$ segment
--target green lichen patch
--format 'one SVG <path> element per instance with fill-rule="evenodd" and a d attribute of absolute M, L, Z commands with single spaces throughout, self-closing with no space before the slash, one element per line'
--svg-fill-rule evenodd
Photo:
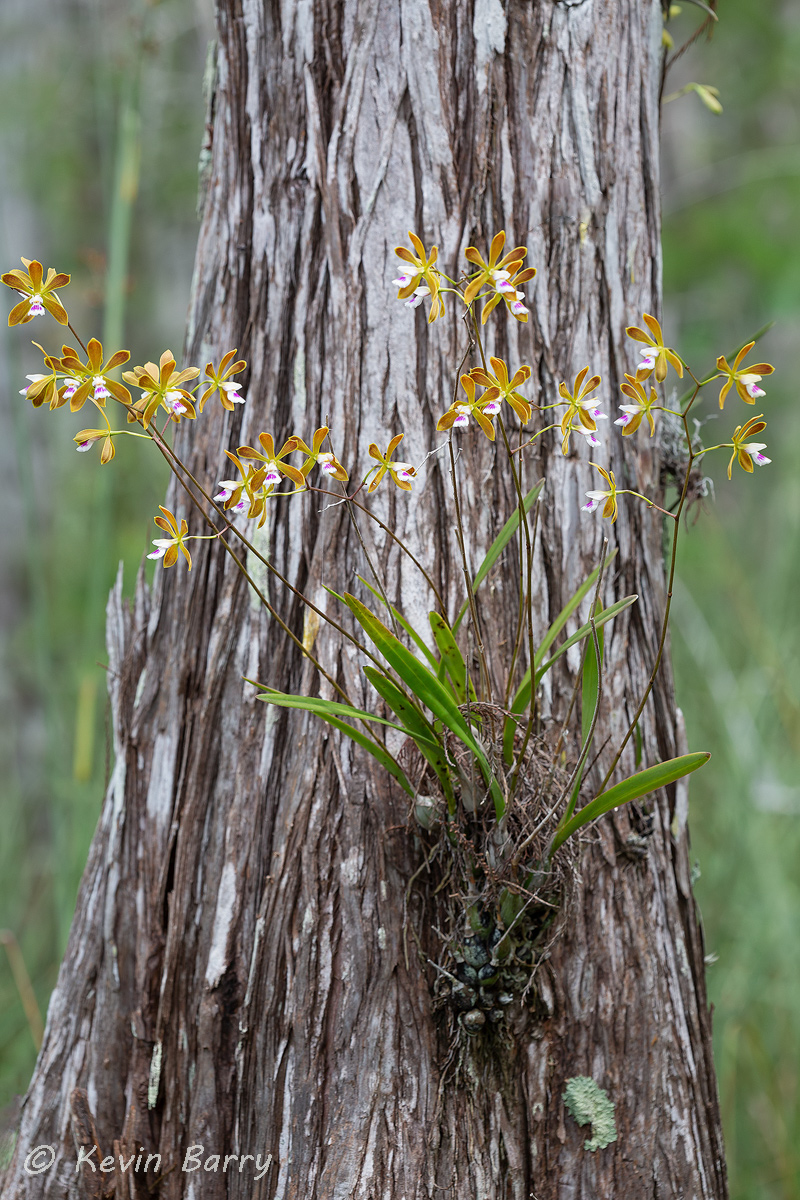
<path fill-rule="evenodd" d="M 580 1127 L 592 1123 L 592 1138 L 585 1142 L 585 1149 L 592 1152 L 606 1147 L 617 1139 L 617 1133 L 614 1117 L 614 1105 L 604 1090 L 600 1088 L 592 1078 L 580 1076 L 568 1079 L 563 1097 L 564 1103 Z"/>

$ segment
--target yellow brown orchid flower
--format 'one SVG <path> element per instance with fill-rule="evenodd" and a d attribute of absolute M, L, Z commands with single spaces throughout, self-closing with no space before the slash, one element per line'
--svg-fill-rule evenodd
<path fill-rule="evenodd" d="M 151 559 L 163 559 L 164 569 L 173 566 L 178 558 L 178 550 L 182 552 L 187 561 L 189 570 L 193 567 L 191 556 L 185 544 L 185 540 L 188 533 L 188 525 L 186 520 L 182 519 L 179 526 L 175 516 L 163 506 L 159 506 L 162 517 L 156 516 L 153 520 L 159 528 L 173 536 L 163 539 L 153 539 L 153 545 L 157 548 L 146 556 Z"/>
<path fill-rule="evenodd" d="M 524 303 L 525 295 L 520 289 L 522 284 L 526 283 L 537 275 L 536 269 L 532 267 L 519 269 L 507 279 L 501 279 L 496 282 L 494 295 L 489 298 L 482 309 L 481 324 L 485 324 L 490 314 L 502 299 L 508 310 L 515 319 L 522 323 L 527 323 L 529 310 Z"/>
<path fill-rule="evenodd" d="M 655 433 L 655 423 L 653 410 L 658 398 L 655 388 L 651 386 L 649 398 L 642 384 L 636 377 L 626 373 L 625 378 L 627 382 L 620 386 L 620 391 L 635 402 L 631 405 L 619 405 L 620 410 L 623 415 L 613 423 L 621 426 L 623 436 L 628 436 L 634 434 L 641 424 L 642 420 L 646 417 L 650 428 L 650 437 Z"/>
<path fill-rule="evenodd" d="M 370 456 L 377 460 L 379 467 L 373 467 L 368 474 L 375 472 L 375 476 L 369 486 L 368 491 L 372 492 L 376 489 L 387 472 L 391 475 L 394 482 L 400 489 L 408 491 L 412 490 L 412 481 L 416 474 L 415 468 L 410 464 L 399 461 L 393 461 L 391 457 L 405 435 L 399 434 L 391 439 L 385 454 L 381 453 L 376 443 L 371 443 L 368 448 Z"/>
<path fill-rule="evenodd" d="M 62 346 L 62 358 L 54 361 L 67 378 L 59 392 L 59 402 L 64 403 L 68 398 L 71 412 L 79 411 L 87 399 L 91 399 L 99 408 L 105 408 L 106 400 L 111 396 L 127 406 L 131 404 L 131 395 L 125 387 L 109 377 L 110 372 L 130 359 L 130 354 L 126 349 L 115 352 L 104 365 L 103 345 L 93 337 L 87 344 L 87 362 L 83 363 L 75 350 L 67 346 Z"/>
<path fill-rule="evenodd" d="M 315 430 L 310 449 L 300 437 L 295 438 L 296 448 L 306 454 L 307 458 L 300 468 L 301 474 L 306 478 L 314 465 L 318 463 L 324 474 L 341 482 L 345 482 L 349 479 L 347 473 L 332 451 L 322 451 L 322 446 L 329 433 L 329 428 L 325 426 Z"/>
<path fill-rule="evenodd" d="M 618 513 L 617 494 L 617 488 L 613 471 L 607 471 L 596 463 L 592 463 L 609 485 L 607 490 L 592 490 L 585 493 L 588 499 L 587 505 L 582 506 L 582 511 L 592 512 L 596 511 L 602 502 L 603 506 L 601 514 L 603 518 L 611 517 L 612 523 L 616 522 Z"/>
<path fill-rule="evenodd" d="M 472 275 L 463 295 L 464 303 L 470 305 L 485 284 L 494 288 L 501 283 L 506 283 L 521 266 L 527 252 L 526 247 L 517 247 L 506 253 L 502 259 L 498 258 L 505 244 L 506 234 L 502 230 L 492 238 L 488 261 L 483 258 L 475 246 L 468 246 L 464 253 L 468 261 L 478 267 L 478 271 Z"/>
<path fill-rule="evenodd" d="M 115 457 L 115 449 L 110 429 L 100 429 L 86 428 L 75 435 L 74 439 L 78 452 L 88 452 L 96 442 L 102 439 L 103 443 L 100 461 L 102 466 L 107 464 Z"/>
<path fill-rule="evenodd" d="M 469 374 L 477 383 L 491 391 L 496 391 L 496 396 L 491 399 L 505 400 L 524 424 L 530 420 L 532 413 L 532 405 L 516 390 L 530 378 L 532 367 L 525 365 L 521 366 L 510 379 L 506 362 L 498 357 L 490 357 L 489 361 L 495 374 L 492 374 L 481 367 L 474 367 Z"/>
<path fill-rule="evenodd" d="M 26 324 L 36 316 L 42 315 L 47 311 L 62 325 L 68 325 L 68 315 L 54 289 L 69 285 L 70 274 L 58 273 L 52 268 L 48 268 L 47 276 L 43 279 L 43 268 L 41 263 L 36 260 L 27 260 L 24 256 L 21 260 L 27 269 L 24 273 L 18 269 L 14 269 L 0 276 L 2 282 L 19 293 L 24 298 L 12 310 L 8 318 L 9 327 L 19 324 Z"/>
<path fill-rule="evenodd" d="M 636 373 L 637 378 L 644 378 L 653 370 L 656 380 L 661 383 L 666 377 L 669 364 L 673 366 L 679 376 L 683 377 L 683 363 L 674 350 L 664 345 L 661 327 L 658 321 L 649 314 L 643 313 L 643 320 L 649 332 L 635 326 L 626 327 L 626 334 L 633 340 L 644 343 L 644 347 L 641 351 L 642 359 Z"/>
<path fill-rule="evenodd" d="M 773 373 L 774 367 L 768 363 L 759 363 L 751 365 L 746 368 L 742 367 L 743 360 L 756 343 L 752 341 L 740 349 L 731 367 L 724 356 L 719 356 L 717 360 L 717 369 L 727 377 L 721 389 L 719 397 L 719 408 L 723 409 L 725 400 L 731 387 L 735 385 L 738 393 L 744 402 L 752 405 L 766 394 L 758 385 L 763 376 Z"/>
<path fill-rule="evenodd" d="M 764 466 L 772 461 L 761 452 L 767 447 L 765 443 L 752 442 L 747 439 L 761 433 L 766 427 L 766 423 L 763 419 L 763 413 L 748 420 L 743 426 L 737 426 L 732 436 L 732 443 L 725 444 L 732 447 L 733 453 L 729 462 L 727 471 L 728 479 L 731 479 L 733 462 L 737 460 L 740 466 L 748 473 L 753 473 L 754 465 Z"/>
<path fill-rule="evenodd" d="M 201 413 L 207 400 L 217 391 L 224 409 L 233 411 L 235 403 L 244 403 L 245 397 L 240 394 L 242 385 L 230 377 L 245 370 L 247 365 L 245 360 L 232 361 L 238 350 L 234 348 L 226 353 L 220 362 L 219 367 L 215 368 L 212 362 L 206 363 L 205 372 L 207 379 L 203 381 L 204 390 L 198 401 L 198 408 Z"/>
<path fill-rule="evenodd" d="M 49 369 L 49 374 L 36 373 L 25 376 L 29 382 L 27 386 L 20 390 L 20 394 L 30 399 L 34 407 L 38 408 L 47 402 L 53 411 L 65 402 L 66 396 L 63 400 L 59 394 L 58 373 L 59 360 L 48 355 L 39 343 L 32 342 L 44 354 L 44 365 Z M 68 381 L 74 385 L 73 391 L 78 387 L 78 380 Z"/>
<path fill-rule="evenodd" d="M 220 490 L 213 498 L 215 502 L 223 504 L 226 510 L 231 510 L 237 514 L 246 512 L 248 519 L 258 518 L 258 529 L 265 523 L 267 513 L 266 500 L 274 489 L 274 484 L 264 484 L 269 468 L 263 463 L 258 465 L 253 462 L 245 464 L 234 454 L 226 449 L 225 453 L 238 468 L 242 476 L 240 480 L 224 480 L 217 483 Z"/>
<path fill-rule="evenodd" d="M 177 423 L 183 416 L 193 420 L 196 416 L 193 395 L 181 385 L 198 377 L 200 368 L 192 367 L 176 372 L 176 361 L 171 351 L 167 349 L 161 356 L 158 365 L 150 362 L 123 373 L 123 378 L 132 385 L 141 389 L 142 394 L 133 407 L 141 416 L 142 423 L 146 429 L 155 413 L 162 406 L 169 415 L 170 419 Z"/>
<path fill-rule="evenodd" d="M 569 440 L 573 432 L 582 434 L 591 446 L 595 447 L 601 444 L 596 435 L 597 419 L 607 419 L 607 415 L 601 411 L 597 398 L 590 395 L 601 384 L 601 376 L 594 375 L 587 379 L 588 365 L 577 374 L 571 393 L 564 381 L 559 384 L 559 393 L 568 406 L 561 422 L 562 444 L 562 453 L 566 457 L 569 452 Z"/>
<path fill-rule="evenodd" d="M 467 397 L 466 402 L 458 396 L 451 406 L 437 421 L 437 431 L 442 432 L 455 428 L 464 428 L 468 426 L 470 417 L 474 418 L 488 439 L 494 441 L 495 431 L 490 418 L 498 414 L 501 408 L 497 388 L 492 388 L 477 399 L 475 393 L 476 383 L 474 377 L 464 374 L 460 381 Z"/>
<path fill-rule="evenodd" d="M 287 476 L 298 488 L 304 488 L 306 480 L 301 470 L 283 461 L 286 456 L 298 449 L 298 438 L 292 435 L 276 454 L 273 436 L 263 431 L 259 436 L 262 451 L 247 445 L 239 447 L 237 451 L 240 458 L 255 460 L 262 463 L 265 469 L 263 482 L 270 490 L 281 482 L 281 475 Z"/>
<path fill-rule="evenodd" d="M 409 230 L 409 238 L 417 254 L 405 247 L 396 247 L 395 252 L 404 264 L 401 273 L 392 283 L 399 288 L 398 299 L 404 299 L 408 308 L 415 308 L 422 303 L 426 296 L 430 296 L 431 306 L 428 324 L 445 314 L 444 302 L 440 294 L 441 275 L 434 265 L 438 257 L 438 248 L 434 245 L 428 255 L 420 238 Z"/>

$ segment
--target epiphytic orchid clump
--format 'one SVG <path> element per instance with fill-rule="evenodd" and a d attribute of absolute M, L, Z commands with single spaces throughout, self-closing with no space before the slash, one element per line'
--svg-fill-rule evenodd
<path fill-rule="evenodd" d="M 728 478 L 736 461 L 747 474 L 767 462 L 762 414 L 736 426 L 729 441 L 705 447 L 688 426 L 703 389 L 721 379 L 720 410 L 733 389 L 748 406 L 765 395 L 759 383 L 774 370 L 770 364 L 744 365 L 753 340 L 699 378 L 664 339 L 660 323 L 648 313 L 626 330 L 640 352 L 621 383 L 621 436 L 654 435 L 661 413 L 683 431 L 684 456 L 677 498 L 669 510 L 634 487 L 619 487 L 600 436 L 603 408 L 600 375 L 578 362 L 550 396 L 534 385 L 532 369 L 485 353 L 481 331 L 494 313 L 525 323 L 530 312 L 523 289 L 537 276 L 522 245 L 505 251 L 505 231 L 494 235 L 487 254 L 467 245 L 465 272 L 450 278 L 440 263 L 438 249 L 410 232 L 411 249 L 399 245 L 398 298 L 412 309 L 427 308 L 429 325 L 446 315 L 445 296 L 451 296 L 466 326 L 467 343 L 449 403 L 435 427 L 445 437 L 427 458 L 443 449 L 449 457 L 454 532 L 463 568 L 466 595 L 454 612 L 411 549 L 362 502 L 387 480 L 403 494 L 426 484 L 422 467 L 398 457 L 403 430 L 369 445 L 360 470 L 333 445 L 330 425 L 288 434 L 279 446 L 271 432 L 225 453 L 236 474 L 207 489 L 190 473 L 166 435 L 183 420 L 195 421 L 215 396 L 227 412 L 246 401 L 243 379 L 247 364 L 232 347 L 204 367 L 179 366 L 171 350 L 122 374 L 127 388 L 114 377 L 131 355 L 115 348 L 108 357 L 96 337 L 82 343 L 59 296 L 71 279 L 31 259 L 1 277 L 21 298 L 11 310 L 10 326 L 48 314 L 71 331 L 77 347 L 63 346 L 60 356 L 43 350 L 44 372 L 30 374 L 21 392 L 38 408 L 95 408 L 99 423 L 73 435 L 81 453 L 99 444 L 101 465 L 115 459 L 115 440 L 128 435 L 151 443 L 169 464 L 208 532 L 192 532 L 187 516 L 161 506 L 151 558 L 170 568 L 182 558 L 191 571 L 190 541 L 218 541 L 285 634 L 316 668 L 332 699 L 283 693 L 259 683 L 260 698 L 273 706 L 308 710 L 362 747 L 408 796 L 411 811 L 450 873 L 453 922 L 436 969 L 435 1000 L 473 1037 L 503 1021 L 507 1005 L 530 991 L 537 966 L 552 935 L 578 832 L 606 812 L 661 788 L 703 765 L 709 755 L 689 753 L 612 781 L 652 691 L 665 646 L 680 526 L 697 462 L 716 450 L 731 450 Z M 623 496 L 654 509 L 673 527 L 667 598 L 650 679 L 621 741 L 603 743 L 588 795 L 585 778 L 601 712 L 604 627 L 638 599 L 630 595 L 603 608 L 602 583 L 609 560 L 605 541 L 598 565 L 547 630 L 536 628 L 534 556 L 542 482 L 524 484 L 528 449 L 543 436 L 555 439 L 564 456 L 598 453 L 588 464 L 600 474 L 582 509 L 616 523 Z M 275 503 L 289 503 L 302 493 L 330 497 L 347 507 L 373 578 L 361 595 L 331 593 L 343 606 L 349 625 L 319 608 L 254 545 L 247 524 L 263 527 Z M 379 701 L 370 709 L 353 703 L 335 667 L 326 668 L 283 620 L 233 548 L 237 541 L 320 620 L 328 621 L 364 658 L 364 677 Z M 494 445 L 497 464 L 507 468 L 517 503 L 474 573 L 468 560 L 459 471 L 469 470 L 469 439 L 477 430 Z M 374 519 L 413 563 L 433 600 L 427 629 L 416 628 L 392 599 L 357 527 L 361 515 Z M 509 569 L 517 572 L 519 610 L 516 636 L 506 652 L 498 695 L 475 598 L 483 582 L 514 539 Z M 556 739 L 544 732 L 539 695 L 547 672 L 564 669 L 569 648 L 584 648 L 569 713 L 580 711 L 580 721 L 567 721 Z M 670 369 L 693 385 L 681 400 L 668 402 L 662 392 Z M 387 727 L 403 735 L 403 752 L 395 754 L 383 734 Z M 567 637 L 565 625 L 587 603 L 586 620 Z M 115 402 L 126 415 L 118 429 L 108 415 Z"/>

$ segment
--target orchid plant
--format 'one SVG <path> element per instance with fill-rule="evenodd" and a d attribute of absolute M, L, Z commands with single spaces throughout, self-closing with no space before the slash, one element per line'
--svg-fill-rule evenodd
<path fill-rule="evenodd" d="M 398 246 L 397 297 L 412 309 L 427 305 L 430 325 L 445 316 L 445 297 L 453 297 L 468 333 L 463 365 L 475 350 L 480 361 L 456 377 L 452 402 L 437 421 L 449 455 L 455 530 L 465 578 L 465 599 L 452 617 L 430 576 L 408 547 L 358 498 L 388 482 L 408 494 L 422 479 L 421 467 L 395 457 L 405 434 L 394 433 L 384 453 L 376 442 L 367 447 L 371 462 L 350 487 L 354 468 L 339 461 L 326 426 L 289 435 L 278 450 L 271 432 L 226 454 L 237 475 L 208 489 L 193 477 L 166 435 L 183 420 L 196 420 L 215 396 L 227 411 L 246 400 L 240 377 L 248 365 L 227 348 L 216 365 L 178 367 L 172 351 L 123 373 L 124 385 L 111 376 L 131 358 L 126 349 L 108 355 L 95 337 L 83 345 L 59 296 L 71 278 L 31 259 L 1 277 L 21 298 L 8 317 L 12 327 L 48 314 L 69 330 L 77 344 L 44 356 L 44 372 L 30 375 L 22 392 L 36 407 L 93 406 L 101 423 L 74 436 L 79 452 L 101 443 L 101 465 L 111 463 L 119 437 L 132 436 L 149 441 L 164 457 L 209 531 L 191 533 L 189 520 L 162 507 L 155 521 L 161 534 L 149 556 L 169 569 L 182 558 L 191 571 L 190 541 L 219 541 L 286 635 L 317 669 L 335 698 L 289 695 L 260 683 L 260 699 L 274 706 L 303 709 L 315 714 L 367 751 L 408 795 L 417 820 L 462 867 L 464 902 L 473 934 L 470 960 L 466 940 L 455 949 L 456 975 L 438 966 L 466 1031 L 476 1033 L 498 1012 L 498 986 L 515 982 L 509 963 L 526 963 L 519 948 L 527 909 L 545 904 L 561 848 L 594 819 L 693 772 L 709 758 L 700 752 L 653 764 L 612 783 L 623 752 L 636 731 L 664 654 L 680 527 L 698 462 L 714 451 L 729 450 L 728 479 L 736 461 L 747 474 L 766 463 L 762 414 L 736 426 L 729 441 L 704 447 L 688 423 L 704 388 L 721 379 L 720 410 L 733 389 L 748 406 L 765 396 L 759 385 L 774 369 L 767 363 L 744 366 L 753 340 L 700 379 L 665 340 L 659 323 L 650 313 L 626 330 L 641 355 L 621 383 L 621 436 L 653 435 L 662 414 L 684 431 L 684 474 L 670 510 L 638 490 L 618 487 L 612 470 L 592 461 L 603 485 L 587 490 L 584 510 L 616 523 L 622 496 L 656 510 L 673 528 L 667 599 L 650 678 L 623 739 L 604 760 L 604 778 L 581 803 L 584 776 L 601 712 L 604 626 L 637 599 L 631 595 L 603 609 L 600 598 L 607 554 L 546 631 L 535 630 L 533 560 L 542 480 L 526 492 L 522 487 L 524 452 L 544 435 L 558 438 L 565 457 L 576 434 L 594 451 L 602 447 L 598 424 L 608 419 L 597 396 L 602 380 L 585 365 L 546 402 L 533 399 L 531 367 L 485 353 L 481 330 L 497 310 L 524 324 L 530 315 L 522 288 L 536 277 L 521 245 L 506 251 L 504 230 L 494 235 L 486 257 L 469 245 L 464 273 L 452 279 L 439 266 L 438 249 L 410 232 L 411 248 Z M 333 594 L 353 623 L 344 626 L 300 592 L 254 544 L 247 523 L 262 527 L 273 505 L 305 492 L 344 502 L 356 527 L 359 514 L 375 520 L 418 568 L 436 600 L 426 630 L 416 629 L 393 603 L 368 556 L 376 587 L 366 582 L 364 596 Z M 456 449 L 466 453 L 473 425 L 505 458 L 518 502 L 474 575 L 466 555 Z M 237 542 L 314 613 L 337 629 L 365 657 L 364 674 L 383 704 L 374 712 L 354 704 L 340 682 L 282 620 L 235 550 Z M 515 538 L 520 603 L 517 630 L 501 695 L 494 694 L 475 603 L 481 584 Z M 553 742 L 542 735 L 539 698 L 542 681 L 575 644 L 583 647 L 582 665 L 564 728 Z M 693 385 L 680 402 L 667 402 L 662 392 L 670 369 Z M 414 753 L 393 753 L 381 730 L 396 729 Z M 567 637 L 564 628 L 588 599 L 588 619 Z M 124 414 L 123 427 L 113 428 L 108 409 L 112 400 Z M 573 728 L 569 720 L 581 686 L 581 721 Z M 489 1002 L 480 1006 L 478 992 L 488 990 Z"/>

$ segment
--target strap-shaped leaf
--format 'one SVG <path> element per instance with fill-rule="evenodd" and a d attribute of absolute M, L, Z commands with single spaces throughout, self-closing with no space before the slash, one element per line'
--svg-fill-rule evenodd
<path fill-rule="evenodd" d="M 596 582 L 599 570 L 599 565 L 589 575 L 584 582 L 563 608 L 549 627 L 537 649 L 537 666 L 542 662 L 545 654 L 587 594 L 591 591 Z M 606 557 L 603 567 L 604 571 L 619 551 L 615 548 Z"/>
<path fill-rule="evenodd" d="M 452 632 L 445 619 L 437 611 L 430 611 L 429 619 L 434 638 L 441 657 L 442 662 L 453 684 L 453 690 L 458 703 L 462 704 L 466 703 L 467 693 L 467 679 L 466 664 Z"/>
<path fill-rule="evenodd" d="M 389 629 L 354 596 L 346 592 L 344 599 L 369 637 L 419 702 L 428 708 L 471 750 L 479 764 L 485 780 L 491 791 L 498 820 L 502 817 L 506 806 L 498 783 L 493 774 L 484 750 L 467 724 L 448 689 L 399 641 Z"/>
<path fill-rule="evenodd" d="M 593 637 L 588 639 L 582 670 L 582 705 L 581 714 L 582 734 L 580 755 L 584 760 L 577 773 L 567 809 L 564 815 L 565 825 L 571 818 L 578 800 L 590 742 L 590 736 L 597 706 L 600 674 L 602 667 L 603 656 L 604 630 L 598 629 L 597 634 L 600 655 L 598 660 Z"/>
<path fill-rule="evenodd" d="M 519 506 L 517 506 L 491 545 L 473 580 L 472 589 L 474 595 L 494 565 L 519 526 L 520 518 Z M 544 478 L 536 483 L 523 499 L 524 512 L 527 514 L 540 495 L 545 482 Z M 453 633 L 457 631 L 468 609 L 468 601 L 465 601 L 452 626 Z"/>
<path fill-rule="evenodd" d="M 546 661 L 540 665 L 541 645 L 535 654 L 536 678 L 536 687 L 537 691 L 543 677 L 553 665 L 568 649 L 590 635 L 591 625 L 586 623 L 560 645 L 557 651 Z M 512 702 L 511 713 L 523 713 L 530 703 L 531 687 L 531 672 L 528 668 Z M 624 598 L 598 613 L 595 619 L 595 625 L 598 630 L 622 611 L 637 600 L 639 596 L 635 594 Z M 510 755 L 512 749 L 515 724 L 510 718 L 506 718 L 504 733 L 504 757 L 507 762 L 511 761 Z"/>
<path fill-rule="evenodd" d="M 415 793 L 404 772 L 396 760 L 386 748 L 358 729 L 339 719 L 334 710 L 350 710 L 345 714 L 364 719 L 379 722 L 402 730 L 402 726 L 381 719 L 346 705 L 323 701 L 319 699 L 291 696 L 275 692 L 266 692 L 256 698 L 279 707 L 302 709 L 318 716 L 331 726 L 345 734 L 374 757 L 387 772 L 394 777 L 408 794 L 413 797 Z"/>
<path fill-rule="evenodd" d="M 559 846 L 581 828 L 597 818 L 620 806 L 676 781 L 703 766 L 712 756 L 705 751 L 681 756 L 658 764 L 635 774 L 602 793 L 576 813 L 556 834 L 551 845 L 548 857 L 552 857 Z"/>
<path fill-rule="evenodd" d="M 454 812 L 455 800 L 447 762 L 442 745 L 431 724 L 414 704 L 410 697 L 390 679 L 372 667 L 365 666 L 363 671 L 375 689 L 403 724 L 425 759 L 429 764 L 438 778 L 447 799 L 449 812 Z"/>
<path fill-rule="evenodd" d="M 438 663 L 434 654 L 410 623 L 395 606 L 389 605 L 390 610 L 400 625 L 425 656 L 434 669 L 438 668 Z M 356 576 L 378 600 L 386 607 L 386 601 L 379 591 L 371 586 L 361 575 Z"/>

